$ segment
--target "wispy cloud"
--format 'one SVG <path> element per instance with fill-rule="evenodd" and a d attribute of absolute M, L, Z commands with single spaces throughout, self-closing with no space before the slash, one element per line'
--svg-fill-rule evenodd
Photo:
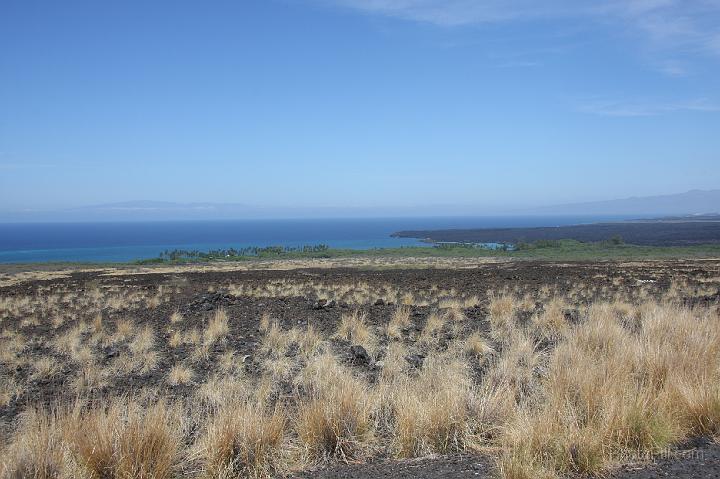
<path fill-rule="evenodd" d="M 590 2 L 575 0 L 548 0 L 544 1 L 530 0 L 319 0 L 332 4 L 367 12 L 449 27 L 475 24 L 533 20 L 546 18 L 581 18 L 609 22 L 613 24 L 628 27 L 658 48 L 692 50 L 696 52 L 720 56 L 720 0 L 609 0 Z"/>
<path fill-rule="evenodd" d="M 542 66 L 542 63 L 538 61 L 534 61 L 510 60 L 496 65 L 496 68 L 526 68 L 537 67 Z"/>
<path fill-rule="evenodd" d="M 593 101 L 584 103 L 577 108 L 582 112 L 596 115 L 618 117 L 637 117 L 654 116 L 677 112 L 720 112 L 720 104 L 714 103 L 706 99 L 697 99 L 695 100 L 665 103 L 653 102 L 634 102 L 612 101 Z"/>

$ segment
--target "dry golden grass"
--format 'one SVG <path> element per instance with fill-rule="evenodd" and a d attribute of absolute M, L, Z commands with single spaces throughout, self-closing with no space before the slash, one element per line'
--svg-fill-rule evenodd
<path fill-rule="evenodd" d="M 337 363 L 333 357 L 326 354 L 316 359 L 306 368 L 304 379 L 305 385 L 310 389 L 310 396 L 299 403 L 295 428 L 309 460 L 324 460 L 338 458 L 346 461 L 363 455 L 372 437 L 369 392 L 367 385 Z"/>
<path fill-rule="evenodd" d="M 264 313 L 263 313 L 259 322 L 259 328 L 260 332 L 265 333 L 269 330 L 273 322 L 272 321 L 270 315 L 266 312 Z"/>
<path fill-rule="evenodd" d="M 481 360 L 485 361 L 495 353 L 495 351 L 483 334 L 477 331 L 472 333 L 465 339 L 464 346 L 465 352 Z"/>
<path fill-rule="evenodd" d="M 168 340 L 168 345 L 172 348 L 176 348 L 183 344 L 184 340 L 184 336 L 182 332 L 180 331 L 172 331 Z"/>
<path fill-rule="evenodd" d="M 400 305 L 395 311 L 387 327 L 386 332 L 387 336 L 392 339 L 397 340 L 402 339 L 402 329 L 409 326 L 411 309 L 404 305 Z"/>
<path fill-rule="evenodd" d="M 32 409 L 27 412 L 6 451 L 0 467 L 0 478 L 75 478 L 79 477 L 142 478 L 172 479 L 181 468 L 181 438 L 179 413 L 161 402 L 144 409 L 130 401 L 118 400 L 105 407 L 99 407 L 88 410 L 78 405 L 70 409 L 50 411 Z"/>
<path fill-rule="evenodd" d="M 169 384 L 174 385 L 179 385 L 191 383 L 193 381 L 194 375 L 192 369 L 183 365 L 180 364 L 173 366 L 168 374 L 167 380 Z"/>
<path fill-rule="evenodd" d="M 360 310 L 329 309 L 313 321 L 282 315 L 285 329 L 268 314 L 259 314 L 258 329 L 241 327 L 221 309 L 210 315 L 188 313 L 185 319 L 166 305 L 176 286 L 151 291 L 99 284 L 82 291 L 39 289 L 37 294 L 0 299 L 0 407 L 25 400 L 29 385 L 54 384 L 61 375 L 71 397 L 100 399 L 43 411 L 29 401 L 22 414 L 3 425 L 0 449 L 0 479 L 65 478 L 276 477 L 324 461 L 356 461 L 375 455 L 403 457 L 481 451 L 497 458 L 499 475 L 508 479 L 603 473 L 612 465 L 643 458 L 692 436 L 720 436 L 720 317 L 715 306 L 684 307 L 685 299 L 707 296 L 717 282 L 697 282 L 680 276 L 669 289 L 648 279 L 600 274 L 583 283 L 561 285 L 568 293 L 560 296 L 555 287 L 516 287 L 482 299 L 435 285 L 420 291 L 381 283 L 272 280 L 265 283 L 244 283 L 233 292 L 264 297 L 295 296 L 347 302 Z M 348 345 L 362 344 L 376 361 L 367 366 L 351 359 Z M 129 306 L 157 309 L 157 324 L 140 314 L 134 324 Z M 127 384 L 141 388 L 130 398 L 105 400 Z M 472 306 L 488 304 L 488 317 L 480 320 Z M 335 334 L 325 334 L 334 324 L 324 322 L 342 312 Z M 419 331 L 411 317 L 421 318 L 426 315 Z"/>
<path fill-rule="evenodd" d="M 175 324 L 179 323 L 183 321 L 183 317 L 179 310 L 175 310 L 171 315 L 169 319 L 171 324 Z"/>
<path fill-rule="evenodd" d="M 553 298 L 545 304 L 542 313 L 533 315 L 531 320 L 533 325 L 534 331 L 537 337 L 548 340 L 558 340 L 568 331 L 569 325 L 565 315 L 566 302 L 560 298 Z"/>
<path fill-rule="evenodd" d="M 115 358 L 120 370 L 126 373 L 134 372 L 145 374 L 157 368 L 159 360 L 159 354 L 156 350 L 156 338 L 153 329 L 148 325 L 140 329 L 129 344 L 129 350 L 130 354 L 128 358 L 122 357 Z"/>
<path fill-rule="evenodd" d="M 47 379 L 51 378 L 56 375 L 59 369 L 58 363 L 55 359 L 48 357 L 43 356 L 33 361 L 32 366 L 33 370 L 32 377 L 36 379 Z"/>
<path fill-rule="evenodd" d="M 295 330 L 293 336 L 300 352 L 306 359 L 308 359 L 319 353 L 323 350 L 325 339 L 310 323 L 305 329 Z"/>
<path fill-rule="evenodd" d="M 224 339 L 229 331 L 229 326 L 227 313 L 222 308 L 216 311 L 203 332 L 203 344 L 209 346 L 220 340 Z"/>
<path fill-rule="evenodd" d="M 110 343 L 117 343 L 122 342 L 127 340 L 135 334 L 135 325 L 129 320 L 125 319 L 121 319 L 116 322 L 116 328 L 114 333 L 110 339 Z"/>
<path fill-rule="evenodd" d="M 272 354 L 277 357 L 284 355 L 288 347 L 291 345 L 292 339 L 291 335 L 287 332 L 285 332 L 277 321 L 270 321 L 269 325 L 264 328 L 264 335 L 261 342 L 261 352 L 268 354 Z"/>
<path fill-rule="evenodd" d="M 615 461 L 621 461 L 635 456 L 654 453 L 688 435 L 714 433 L 720 421 L 717 392 L 718 364 L 720 357 L 720 325 L 716 314 L 699 313 L 668 304 L 646 307 L 639 333 L 623 328 L 612 305 L 600 304 L 591 308 L 587 320 L 574 328 L 550 357 L 539 395 L 544 398 L 539 407 L 521 409 L 507 427 L 503 445 L 506 452 L 501 461 L 506 478 L 528 477 L 541 471 L 546 475 L 571 472 L 598 473 Z"/>
<path fill-rule="evenodd" d="M 512 336 L 518 329 L 516 324 L 515 313 L 517 309 L 516 298 L 508 294 L 495 295 L 491 293 L 489 296 L 490 300 L 489 309 L 490 314 L 489 319 L 492 337 L 500 342 L 506 343 L 511 340 Z"/>
<path fill-rule="evenodd" d="M 216 478 L 231 478 L 238 477 L 261 478 L 270 477 L 283 472 L 287 463 L 284 459 L 283 445 L 286 432 L 286 417 L 278 410 L 268 411 L 255 401 L 236 398 L 221 405 L 212 413 L 208 423 L 196 446 L 202 467 L 201 477 Z"/>
<path fill-rule="evenodd" d="M 20 394 L 21 390 L 20 386 L 15 379 L 11 377 L 7 377 L 3 375 L 0 375 L 0 407 L 6 406 L 8 404 L 15 398 Z"/>
<path fill-rule="evenodd" d="M 408 364 L 405 358 L 408 354 L 408 349 L 403 343 L 395 342 L 388 345 L 384 358 L 377 365 L 381 367 L 380 374 L 381 379 L 386 382 L 390 382 L 407 373 L 408 369 Z"/>
<path fill-rule="evenodd" d="M 336 333 L 336 337 L 343 339 L 357 345 L 362 345 L 369 353 L 374 350 L 376 343 L 376 338 L 366 323 L 366 315 L 356 310 L 351 313 L 342 315 L 339 327 Z"/>
<path fill-rule="evenodd" d="M 439 336 L 446 322 L 446 316 L 437 312 L 432 312 L 426 319 L 425 324 L 420 334 L 419 341 L 421 344 L 430 345 L 434 344 L 439 340 Z"/>
<path fill-rule="evenodd" d="M 390 418 L 385 420 L 392 425 L 392 440 L 394 453 L 400 457 L 413 457 L 436 453 L 441 454 L 465 450 L 471 435 L 471 425 L 468 406 L 472 391 L 466 365 L 460 361 L 449 357 L 428 357 L 418 377 L 405 377 L 394 383 L 387 390 L 388 397 L 383 400 L 390 402 Z"/>
<path fill-rule="evenodd" d="M 15 367 L 23 363 L 25 360 L 22 356 L 23 351 L 27 348 L 28 344 L 26 339 L 22 334 L 15 331 L 4 330 L 0 339 L 0 363 L 6 364 L 10 367 Z"/>

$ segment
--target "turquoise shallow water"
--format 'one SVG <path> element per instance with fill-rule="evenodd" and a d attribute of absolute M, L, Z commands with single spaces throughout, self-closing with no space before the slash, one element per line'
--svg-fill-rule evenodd
<path fill-rule="evenodd" d="M 162 250 L 182 249 L 206 251 L 212 249 L 239 248 L 251 246 L 303 246 L 323 243 L 335 248 L 364 249 L 423 245 L 418 239 L 389 237 L 392 233 L 401 230 L 461 228 L 551 226 L 603 221 L 621 218 L 565 217 L 467 217 L 463 218 L 412 218 L 344 219 L 268 220 L 145 222 L 91 223 L 24 223 L 0 224 L 0 263 L 51 262 L 123 262 L 157 257 Z"/>

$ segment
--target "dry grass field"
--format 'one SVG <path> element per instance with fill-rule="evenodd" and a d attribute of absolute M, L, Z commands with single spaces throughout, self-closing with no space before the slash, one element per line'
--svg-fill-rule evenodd
<path fill-rule="evenodd" d="M 4 272 L 0 289 L 0 478 L 208 478 L 318 476 L 339 465 L 428 457 L 468 457 L 488 466 L 475 474 L 512 479 L 607 474 L 626 463 L 643 463 L 696 437 L 716 439 L 720 431 L 720 261 L 670 261 L 666 262 L 560 264 L 511 262 L 443 263 L 421 269 L 422 263 L 357 265 L 279 264 L 254 271 L 250 266 Z"/>

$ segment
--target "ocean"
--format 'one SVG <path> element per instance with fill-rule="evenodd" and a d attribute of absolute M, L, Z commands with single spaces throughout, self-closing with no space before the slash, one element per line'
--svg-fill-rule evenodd
<path fill-rule="evenodd" d="M 0 263 L 61 262 L 126 262 L 157 257 L 162 251 L 176 249 L 207 251 L 213 249 L 241 248 L 252 246 L 297 246 L 325 244 L 333 248 L 365 249 L 424 245 L 420 240 L 409 238 L 391 238 L 390 234 L 402 230 L 510 227 L 554 226 L 624 219 L 615 217 L 518 217 L 499 217 L 463 217 L 352 219 L 225 220 L 215 221 L 119 222 L 73 223 L 0 223 Z"/>

